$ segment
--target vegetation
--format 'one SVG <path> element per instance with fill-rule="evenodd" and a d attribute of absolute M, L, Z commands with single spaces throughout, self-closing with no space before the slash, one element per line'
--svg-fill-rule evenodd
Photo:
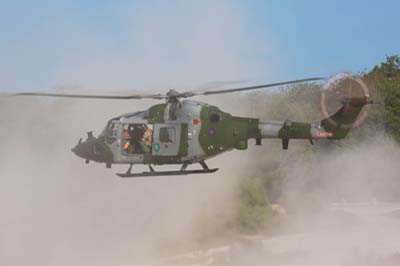
<path fill-rule="evenodd" d="M 268 220 L 272 218 L 273 212 L 271 207 L 267 199 L 266 194 L 263 183 L 260 179 L 254 178 L 250 178 L 244 180 L 241 184 L 239 198 L 237 221 L 238 226 L 243 230 L 253 232 L 259 229 L 263 229 L 267 224 Z"/>
<path fill-rule="evenodd" d="M 379 110 L 369 115 L 369 120 L 368 127 L 372 127 L 373 124 L 384 129 L 386 133 L 390 135 L 398 141 L 400 141 L 400 56 L 389 56 L 386 61 L 377 66 L 369 73 L 364 76 L 367 82 L 369 87 L 373 88 L 378 102 L 382 104 L 381 108 L 376 108 Z"/>
<path fill-rule="evenodd" d="M 400 56 L 388 56 L 386 61 L 375 67 L 369 72 L 361 75 L 369 90 L 372 98 L 380 104 L 368 109 L 368 115 L 362 126 L 354 129 L 346 141 L 342 142 L 348 145 L 376 136 L 376 132 L 383 132 L 400 142 Z M 276 161 L 274 165 L 260 166 L 263 174 L 257 174 L 258 179 L 251 175 L 240 184 L 239 200 L 235 224 L 237 225 L 240 231 L 251 232 L 263 230 L 276 220 L 269 201 L 275 201 L 280 196 L 280 184 L 283 178 L 284 163 Z M 321 115 L 319 101 L 321 90 L 320 86 L 315 84 L 300 84 L 270 94 L 255 93 L 249 96 L 258 114 L 268 114 L 268 119 L 283 119 L 290 117 L 307 121 L 318 121 L 317 116 Z M 312 186 L 316 180 L 304 181 L 305 186 Z M 313 153 L 313 149 L 308 150 Z M 288 107 L 283 109 L 282 106 Z"/>

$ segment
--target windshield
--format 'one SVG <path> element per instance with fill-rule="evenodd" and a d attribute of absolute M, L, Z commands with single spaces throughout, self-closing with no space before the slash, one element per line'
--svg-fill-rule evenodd
<path fill-rule="evenodd" d="M 107 139 L 111 139 L 115 138 L 116 134 L 116 128 L 115 124 L 113 120 L 110 120 L 105 127 L 101 133 L 100 136 L 106 137 Z"/>

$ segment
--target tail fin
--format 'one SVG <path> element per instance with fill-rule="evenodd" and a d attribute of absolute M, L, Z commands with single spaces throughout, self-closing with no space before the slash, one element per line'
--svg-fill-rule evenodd
<path fill-rule="evenodd" d="M 321 121 L 320 125 L 324 128 L 326 132 L 330 132 L 332 135 L 328 138 L 333 139 L 341 139 L 346 137 L 353 125 L 356 121 L 363 108 L 365 105 L 373 103 L 368 97 L 360 98 L 359 96 L 354 98 L 346 98 L 343 102 L 343 106 L 335 113 L 331 116 Z"/>

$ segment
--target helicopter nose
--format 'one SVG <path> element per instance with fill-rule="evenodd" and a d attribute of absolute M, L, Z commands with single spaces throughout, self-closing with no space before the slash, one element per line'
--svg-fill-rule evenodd
<path fill-rule="evenodd" d="M 93 136 L 89 141 L 89 137 L 87 141 L 82 141 L 82 138 L 80 138 L 76 146 L 71 149 L 72 152 L 79 157 L 86 159 L 89 159 L 92 155 L 92 143 L 95 138 Z"/>
<path fill-rule="evenodd" d="M 104 162 L 108 163 L 113 161 L 113 154 L 112 152 L 104 141 L 104 140 L 100 138 L 96 138 L 92 136 L 85 141 L 83 141 L 80 139 L 76 146 L 71 149 L 72 152 L 79 157 L 84 158 L 87 164 L 89 161 Z"/>
<path fill-rule="evenodd" d="M 72 152 L 79 157 L 84 158 L 86 158 L 87 154 L 85 146 L 87 146 L 81 143 L 78 143 L 76 146 L 71 149 Z"/>

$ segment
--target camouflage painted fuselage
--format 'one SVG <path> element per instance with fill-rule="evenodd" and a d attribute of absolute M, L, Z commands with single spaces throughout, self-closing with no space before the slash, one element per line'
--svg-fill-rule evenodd
<path fill-rule="evenodd" d="M 200 162 L 232 149 L 246 150 L 250 139 L 255 139 L 257 145 L 261 145 L 261 138 L 277 138 L 282 140 L 283 149 L 287 149 L 289 139 L 306 139 L 310 140 L 322 138 L 337 139 L 345 137 L 359 114 L 363 106 L 368 103 L 367 99 L 355 98 L 347 101 L 339 111 L 329 118 L 315 124 L 294 122 L 289 120 L 260 122 L 259 119 L 233 116 L 228 113 L 221 111 L 218 107 L 195 101 L 185 101 L 173 103 L 157 104 L 147 110 L 123 115 L 110 120 L 104 130 L 99 137 L 89 136 L 87 140 L 78 144 L 73 150 L 75 154 L 87 160 L 106 163 L 108 167 L 112 164 L 188 164 Z M 123 152 L 123 127 L 130 124 L 145 124 L 153 127 L 153 136 L 151 146 L 151 151 L 147 153 L 129 154 Z M 163 142 L 160 134 L 161 128 L 173 129 L 173 141 Z"/>

